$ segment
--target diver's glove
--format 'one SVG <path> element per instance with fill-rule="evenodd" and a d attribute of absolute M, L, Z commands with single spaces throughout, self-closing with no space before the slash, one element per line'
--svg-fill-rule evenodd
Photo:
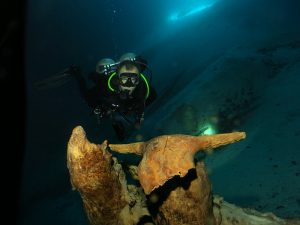
<path fill-rule="evenodd" d="M 98 106 L 94 108 L 93 113 L 98 117 L 102 118 L 104 115 L 105 114 L 102 107 L 100 106 Z"/>
<path fill-rule="evenodd" d="M 99 124 L 101 124 L 101 119 L 103 118 L 104 114 L 103 110 L 101 106 L 96 106 L 93 111 L 92 113 L 96 116 L 97 122 Z"/>
<path fill-rule="evenodd" d="M 111 106 L 110 106 L 112 111 L 115 111 L 120 107 L 119 104 L 113 103 L 112 102 Z"/>
<path fill-rule="evenodd" d="M 96 115 L 101 118 L 102 118 L 109 115 L 113 112 L 117 110 L 119 107 L 120 106 L 116 104 L 112 104 L 110 105 L 112 106 L 108 107 L 104 105 L 100 105 L 95 107 L 93 111 L 95 115 Z"/>

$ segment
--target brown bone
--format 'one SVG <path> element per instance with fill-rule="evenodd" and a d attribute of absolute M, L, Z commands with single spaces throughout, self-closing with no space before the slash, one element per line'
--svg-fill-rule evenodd
<path fill-rule="evenodd" d="M 246 136 L 245 132 L 232 132 L 234 133 L 219 134 L 207 136 L 174 135 L 167 135 L 159 136 L 148 141 L 129 144 L 109 144 L 109 147 L 114 151 L 122 153 L 134 153 L 140 155 L 144 155 L 138 167 L 138 176 L 141 184 L 146 194 L 150 194 L 154 190 L 176 175 L 183 177 L 187 174 L 188 170 L 195 167 L 194 162 L 194 156 L 196 152 L 212 149 L 238 141 L 245 138 Z"/>
<path fill-rule="evenodd" d="M 77 126 L 73 131 L 70 139 L 68 143 L 67 159 L 67 163 L 73 188 L 78 190 L 80 194 L 89 220 L 92 225 L 134 225 L 138 223 L 139 219 L 145 215 L 149 215 L 148 210 L 140 197 L 130 195 L 124 173 L 121 166 L 106 149 L 107 147 L 107 141 L 105 141 L 100 145 L 91 143 L 87 140 L 85 132 L 81 126 Z M 132 202 L 134 202 L 134 206 L 132 206 Z"/>

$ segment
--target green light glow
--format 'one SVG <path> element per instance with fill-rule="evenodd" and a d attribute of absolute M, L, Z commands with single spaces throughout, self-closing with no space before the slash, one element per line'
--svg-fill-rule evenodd
<path fill-rule="evenodd" d="M 144 75 L 141 73 L 140 74 L 146 85 L 147 91 L 145 99 L 147 99 L 149 95 L 149 88 L 150 90 L 148 82 Z"/>
<path fill-rule="evenodd" d="M 216 134 L 216 129 L 212 126 L 214 125 L 209 124 L 206 124 L 207 129 L 203 132 L 203 135 L 211 135 Z"/>
<path fill-rule="evenodd" d="M 217 130 L 215 126 L 209 123 L 205 123 L 207 124 L 204 124 L 198 127 L 198 131 L 197 134 L 200 135 L 212 135 L 217 133 Z"/>
<path fill-rule="evenodd" d="M 108 80 L 108 86 L 110 90 L 114 92 L 115 91 L 111 86 L 110 84 L 112 77 L 116 75 L 116 72 L 113 72 L 110 76 Z"/>

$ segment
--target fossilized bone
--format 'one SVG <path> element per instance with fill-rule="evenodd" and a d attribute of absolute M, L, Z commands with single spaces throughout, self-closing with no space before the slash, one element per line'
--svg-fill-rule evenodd
<path fill-rule="evenodd" d="M 165 135 L 157 137 L 145 142 L 140 142 L 129 144 L 109 144 L 109 147 L 114 151 L 121 153 L 132 153 L 144 156 L 143 157 L 138 167 L 138 174 L 139 180 L 146 194 L 150 194 L 154 190 L 176 175 L 183 177 L 187 174 L 188 170 L 195 167 L 194 162 L 194 156 L 196 152 L 212 149 L 241 140 L 246 137 L 245 132 L 235 132 L 233 133 L 221 134 L 206 136 L 172 135 Z"/>
<path fill-rule="evenodd" d="M 149 213 L 142 195 L 137 195 L 138 189 L 132 186 L 127 186 L 124 172 L 121 166 L 113 156 L 106 150 L 107 146 L 107 141 L 105 141 L 100 145 L 91 143 L 87 140 L 85 132 L 81 126 L 77 126 L 73 131 L 70 139 L 68 143 L 67 160 L 67 166 L 69 170 L 71 181 L 73 188 L 78 190 L 81 196 L 90 223 L 94 225 L 136 225 L 141 217 L 150 215 Z"/>
<path fill-rule="evenodd" d="M 150 214 L 149 207 L 146 203 L 146 197 L 140 188 L 127 184 L 123 170 L 117 160 L 107 151 L 108 144 L 106 140 L 100 145 L 89 142 L 82 127 L 74 128 L 68 144 L 67 163 L 73 188 L 79 191 L 89 220 L 92 225 L 132 225 L 141 224 L 174 225 L 183 224 L 194 225 L 231 225 L 235 224 L 248 225 L 300 225 L 300 220 L 283 220 L 270 213 L 263 213 L 253 210 L 240 208 L 228 203 L 216 196 L 212 199 L 211 187 L 207 177 L 203 161 L 191 166 L 197 168 L 190 170 L 184 178 L 181 171 L 180 176 L 175 176 L 168 172 L 165 174 L 161 169 L 157 172 L 171 177 L 148 196 L 160 194 L 160 189 L 164 194 L 167 190 L 167 195 L 157 197 L 164 197 L 163 201 L 158 204 L 158 213 Z M 187 169 L 194 152 L 216 147 L 239 140 L 245 137 L 244 132 L 218 135 L 195 137 L 180 135 L 161 136 L 144 143 L 134 143 L 132 150 L 128 147 L 132 144 L 122 145 L 109 145 L 121 152 L 134 152 L 148 157 L 145 163 L 150 163 L 141 169 L 146 169 L 153 164 L 165 163 L 172 168 L 172 159 L 174 165 L 186 162 L 186 167 L 178 166 L 179 169 Z M 142 223 L 140 219 L 152 216 L 153 221 Z M 162 160 L 156 158 L 155 155 L 162 156 Z M 183 158 L 171 156 L 180 154 Z M 189 143 L 194 143 L 189 151 Z M 144 179 L 152 176 L 141 176 Z M 166 147 L 160 147 L 163 142 Z M 170 154 L 171 159 L 166 159 Z M 151 144 L 155 146 L 146 146 Z"/>

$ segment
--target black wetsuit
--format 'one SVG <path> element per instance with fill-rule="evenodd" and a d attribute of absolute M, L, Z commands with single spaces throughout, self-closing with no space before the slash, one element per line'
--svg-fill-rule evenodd
<path fill-rule="evenodd" d="M 137 116 L 141 116 L 144 111 L 146 106 L 153 102 L 156 98 L 156 92 L 154 88 L 149 84 L 149 95 L 146 99 L 147 92 L 147 88 L 146 84 L 142 78 L 136 88 L 130 96 L 125 92 L 119 91 L 119 81 L 117 75 L 113 76 L 110 81 L 110 85 L 113 90 L 109 89 L 108 81 L 110 76 L 101 74 L 94 72 L 89 75 L 95 84 L 92 88 L 87 88 L 85 79 L 81 76 L 76 76 L 79 84 L 81 94 L 89 106 L 93 109 L 97 107 L 102 106 L 109 108 L 114 107 L 113 105 L 118 105 L 119 110 L 125 113 L 130 112 L 134 112 Z"/>
<path fill-rule="evenodd" d="M 75 76 L 79 84 L 80 92 L 83 97 L 89 106 L 93 109 L 100 108 L 105 115 L 108 111 L 112 111 L 117 112 L 124 116 L 130 115 L 135 117 L 135 122 L 138 122 L 143 116 L 145 109 L 145 107 L 152 103 L 156 98 L 157 95 L 155 90 L 149 83 L 149 94 L 146 99 L 147 92 L 147 86 L 144 80 L 140 76 L 140 82 L 130 96 L 125 92 L 119 90 L 119 80 L 117 75 L 112 76 L 109 82 L 110 75 L 106 75 L 95 72 L 90 74 L 89 77 L 95 84 L 91 88 L 87 88 L 86 81 L 79 71 Z M 116 131 L 116 122 L 113 117 L 113 125 Z"/>

